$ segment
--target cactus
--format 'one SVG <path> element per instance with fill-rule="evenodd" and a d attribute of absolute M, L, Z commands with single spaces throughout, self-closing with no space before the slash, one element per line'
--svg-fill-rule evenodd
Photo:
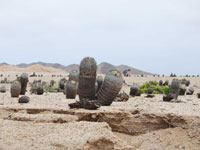
<path fill-rule="evenodd" d="M 170 85 L 169 84 L 169 80 L 166 80 L 163 85 L 166 86 Z"/>
<path fill-rule="evenodd" d="M 200 93 L 197 93 L 197 98 L 200 99 Z"/>
<path fill-rule="evenodd" d="M 183 83 L 180 87 L 179 95 L 185 95 L 185 93 L 187 89 L 185 85 Z"/>
<path fill-rule="evenodd" d="M 118 95 L 122 87 L 123 83 L 123 78 L 121 72 L 120 72 L 116 70 L 112 70 L 110 71 L 109 71 L 106 75 L 102 86 L 97 95 L 99 102 L 102 105 L 107 106 L 111 105 L 113 101 Z"/>
<path fill-rule="evenodd" d="M 136 95 L 138 91 L 138 86 L 136 85 L 132 85 L 130 89 L 130 95 L 132 96 L 136 96 Z"/>
<path fill-rule="evenodd" d="M 19 98 L 18 103 L 28 103 L 30 100 L 31 99 L 27 96 L 23 96 Z"/>
<path fill-rule="evenodd" d="M 78 83 L 76 81 L 70 80 L 67 82 L 66 89 L 66 98 L 73 99 L 75 99 L 77 93 Z"/>
<path fill-rule="evenodd" d="M 154 90 L 154 89 L 151 85 L 148 89 L 147 94 L 152 94 Z"/>
<path fill-rule="evenodd" d="M 42 95 L 44 92 L 44 87 L 42 85 L 40 80 L 36 81 L 37 80 L 34 80 L 31 86 L 31 90 L 30 88 L 31 93 L 37 94 L 38 95 Z"/>
<path fill-rule="evenodd" d="M 163 81 L 161 79 L 159 82 L 160 87 L 161 86 L 163 86 Z"/>
<path fill-rule="evenodd" d="M 175 79 L 174 79 L 171 84 L 170 90 L 168 95 L 163 97 L 163 100 L 166 101 L 171 101 L 173 99 L 177 100 L 179 93 L 180 88 L 180 84 L 179 80 Z"/>
<path fill-rule="evenodd" d="M 21 90 L 20 95 L 25 95 L 28 81 L 29 81 L 28 78 L 28 74 L 24 73 L 22 73 L 19 79 L 19 80 L 21 84 Z"/>
<path fill-rule="evenodd" d="M 64 78 L 62 78 L 59 82 L 59 88 L 62 90 L 64 90 L 66 81 L 68 81 Z"/>
<path fill-rule="evenodd" d="M 74 70 L 70 72 L 69 76 L 69 80 L 72 80 L 78 82 L 79 80 L 79 72 L 76 70 Z"/>
<path fill-rule="evenodd" d="M 1 87 L 0 89 L 0 93 L 6 93 L 6 88 L 5 87 Z"/>
<path fill-rule="evenodd" d="M 11 85 L 11 97 L 19 97 L 19 96 L 21 92 L 21 83 L 20 82 L 16 80 L 17 81 L 14 81 Z"/>
<path fill-rule="evenodd" d="M 194 88 L 192 87 L 190 87 L 187 92 L 186 95 L 193 95 L 194 93 Z"/>
<path fill-rule="evenodd" d="M 92 100 L 95 92 L 95 88 L 96 76 L 97 66 L 96 62 L 94 58 L 86 57 L 81 61 L 79 73 L 79 81 L 78 90 L 79 98 L 81 101 L 84 97 L 84 99 L 88 99 Z"/>
<path fill-rule="evenodd" d="M 103 77 L 102 76 L 98 76 L 97 79 L 97 86 L 98 84 L 97 92 L 98 94 L 98 92 L 101 87 L 103 83 Z"/>

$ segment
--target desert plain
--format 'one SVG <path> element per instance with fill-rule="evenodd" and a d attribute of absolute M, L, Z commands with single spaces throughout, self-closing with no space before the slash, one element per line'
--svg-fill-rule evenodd
<path fill-rule="evenodd" d="M 161 94 L 156 94 L 154 98 L 146 98 L 144 94 L 139 97 L 130 97 L 127 102 L 115 102 L 110 106 L 105 106 L 101 107 L 97 110 L 73 109 L 69 108 L 68 104 L 76 101 L 78 96 L 74 99 L 67 99 L 63 93 L 45 93 L 42 95 L 35 95 L 30 93 L 30 84 L 28 87 L 26 95 L 30 97 L 30 102 L 26 104 L 18 104 L 18 98 L 11 98 L 10 91 L 10 84 L 1 84 L 0 86 L 6 87 L 7 93 L 0 93 L 0 150 L 200 150 L 200 100 L 196 95 L 200 90 L 200 77 L 187 77 L 191 81 L 191 85 L 196 89 L 194 95 L 179 96 L 177 102 L 163 102 Z M 154 81 L 167 80 L 172 81 L 172 77 L 157 77 L 150 76 L 140 77 L 134 76 L 124 78 L 126 83 L 121 90 L 128 94 L 130 90 L 130 86 L 134 83 L 140 85 L 147 81 L 156 80 Z M 43 74 L 43 77 L 35 77 L 29 78 L 29 83 L 35 79 L 50 82 L 51 79 L 58 81 L 63 77 L 68 78 L 68 73 L 55 71 L 49 72 L 41 72 L 45 70 L 40 70 L 39 74 Z M 4 75 L 0 79 L 3 80 L 5 76 L 10 81 L 14 80 L 16 76 L 20 74 L 19 70 L 9 71 L 6 69 L 0 73 Z M 56 77 L 52 78 L 52 74 L 62 75 L 62 77 Z M 177 77 L 176 78 L 181 79 L 184 77 Z"/>

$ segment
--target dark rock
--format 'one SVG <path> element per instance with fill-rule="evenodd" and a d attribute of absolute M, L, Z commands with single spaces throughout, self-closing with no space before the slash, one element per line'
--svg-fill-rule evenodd
<path fill-rule="evenodd" d="M 70 109 L 77 108 L 82 108 L 90 110 L 95 110 L 99 108 L 100 108 L 100 106 L 97 101 L 92 101 L 89 99 L 85 99 L 83 98 L 81 102 L 77 102 L 69 104 Z"/>
<path fill-rule="evenodd" d="M 145 97 L 148 98 L 152 98 L 156 96 L 152 94 L 151 94 L 149 94 Z"/>

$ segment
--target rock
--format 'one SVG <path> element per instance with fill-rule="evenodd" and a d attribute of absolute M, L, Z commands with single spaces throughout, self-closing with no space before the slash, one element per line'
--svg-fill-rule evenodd
<path fill-rule="evenodd" d="M 77 102 L 69 104 L 70 109 L 77 108 L 82 108 L 90 110 L 95 110 L 99 108 L 100 108 L 100 106 L 98 102 L 98 101 L 91 100 L 87 99 L 82 99 L 82 101 Z"/>
<path fill-rule="evenodd" d="M 145 97 L 148 98 L 152 98 L 156 96 L 152 94 L 151 94 L 149 94 Z"/>
<path fill-rule="evenodd" d="M 120 93 L 116 99 L 115 100 L 115 101 L 120 102 L 125 102 L 129 100 L 129 95 L 124 92 Z"/>
<path fill-rule="evenodd" d="M 20 103 L 28 103 L 30 100 L 31 99 L 27 96 L 21 96 L 18 101 Z"/>

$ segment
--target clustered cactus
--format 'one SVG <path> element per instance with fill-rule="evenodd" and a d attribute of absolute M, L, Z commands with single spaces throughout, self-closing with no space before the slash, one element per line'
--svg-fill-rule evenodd
<path fill-rule="evenodd" d="M 103 79 L 102 77 L 98 77 L 96 80 L 97 65 L 95 59 L 90 57 L 86 57 L 81 61 L 79 73 L 78 93 L 80 101 L 75 103 L 69 104 L 70 108 L 79 108 L 92 109 L 96 109 L 100 107 L 101 106 L 107 106 L 111 105 L 114 100 L 118 95 L 121 89 L 123 84 L 123 80 L 122 73 L 116 70 L 112 70 L 107 73 L 104 80 Z"/>

